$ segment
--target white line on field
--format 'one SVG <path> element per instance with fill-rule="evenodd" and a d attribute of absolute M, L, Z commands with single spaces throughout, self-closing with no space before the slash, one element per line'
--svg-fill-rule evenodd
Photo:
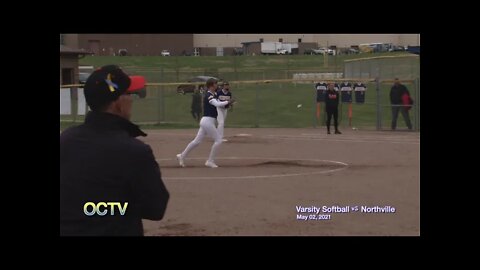
<path fill-rule="evenodd" d="M 322 162 L 326 162 L 338 164 L 343 165 L 343 168 L 332 169 L 324 171 L 309 172 L 303 173 L 296 173 L 284 174 L 274 175 L 276 174 L 268 175 L 263 175 L 241 176 L 222 176 L 208 177 L 204 176 L 196 177 L 165 177 L 164 180 L 178 180 L 201 179 L 207 180 L 212 179 L 251 179 L 268 178 L 289 177 L 302 176 L 320 174 L 330 173 L 343 170 L 347 168 L 348 164 L 343 162 L 337 161 L 328 160 L 308 159 L 302 159 L 280 158 L 273 158 L 249 157 L 223 157 L 221 158 L 216 158 L 219 160 L 223 159 L 232 160 L 243 160 L 247 159 L 268 160 L 296 161 L 305 161 Z M 174 158 L 166 158 L 164 159 L 155 159 L 158 161 L 177 160 Z M 191 159 L 203 160 L 206 158 L 189 158 L 186 160 Z"/>
<path fill-rule="evenodd" d="M 407 144 L 420 144 L 420 143 L 413 140 L 414 141 L 400 141 L 378 140 L 368 140 L 348 139 L 349 138 L 341 139 L 334 139 L 323 137 L 316 137 L 318 138 L 310 137 L 294 136 L 274 135 L 268 135 L 264 136 L 260 136 L 260 138 L 273 138 L 277 139 L 294 140 L 312 140 L 319 141 L 317 140 L 328 141 L 349 142 L 357 142 L 378 143 L 386 143 Z"/>

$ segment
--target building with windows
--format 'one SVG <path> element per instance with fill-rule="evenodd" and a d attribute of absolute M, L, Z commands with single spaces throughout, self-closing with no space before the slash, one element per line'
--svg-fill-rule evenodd
<path fill-rule="evenodd" d="M 259 53 L 259 43 L 270 41 L 299 44 L 298 49 L 293 53 L 302 54 L 307 49 L 328 47 L 345 48 L 365 43 L 388 43 L 401 46 L 420 46 L 420 34 L 61 34 L 60 39 L 62 44 L 74 49 L 82 49 L 91 52 L 95 55 L 118 55 L 122 52 L 126 52 L 126 55 L 154 55 L 159 56 L 163 50 L 168 50 L 173 56 L 198 54 L 204 56 L 212 56 L 235 55 L 241 47 L 246 54 Z"/>

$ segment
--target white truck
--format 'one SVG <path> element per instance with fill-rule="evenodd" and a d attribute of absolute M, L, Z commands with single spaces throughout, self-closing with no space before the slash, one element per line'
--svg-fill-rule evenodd
<path fill-rule="evenodd" d="M 298 43 L 283 43 L 282 45 L 282 49 L 285 50 L 286 50 L 286 54 L 292 54 L 292 49 L 298 49 Z"/>
<path fill-rule="evenodd" d="M 284 48 L 283 49 L 283 44 L 280 42 L 262 42 L 261 45 L 261 53 L 264 54 L 287 54 L 288 52 L 288 50 Z"/>

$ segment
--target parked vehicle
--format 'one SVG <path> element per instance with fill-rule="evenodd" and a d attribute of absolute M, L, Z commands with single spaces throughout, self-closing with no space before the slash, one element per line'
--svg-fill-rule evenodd
<path fill-rule="evenodd" d="M 126 49 L 119 49 L 118 51 L 118 55 L 121 56 L 127 56 L 128 54 L 128 50 Z"/>
<path fill-rule="evenodd" d="M 314 54 L 313 49 L 305 49 L 303 53 L 305 55 L 313 55 Z"/>
<path fill-rule="evenodd" d="M 389 50 L 390 52 L 397 51 L 404 51 L 406 50 L 405 47 L 401 46 L 392 46 Z"/>
<path fill-rule="evenodd" d="M 170 52 L 167 50 L 162 50 L 161 52 L 161 56 L 171 56 Z"/>
<path fill-rule="evenodd" d="M 264 54 L 287 54 L 288 52 L 288 50 L 284 48 L 283 49 L 283 44 L 280 42 L 262 42 L 261 45 L 261 53 Z"/>
<path fill-rule="evenodd" d="M 406 50 L 407 52 L 415 54 L 420 55 L 420 46 L 407 46 Z"/>
<path fill-rule="evenodd" d="M 316 54 L 320 54 L 322 55 L 326 54 L 331 55 L 335 55 L 335 51 L 331 49 L 325 48 L 318 48 L 320 49 L 315 49 L 312 51 Z"/>
<path fill-rule="evenodd" d="M 233 50 L 233 54 L 236 55 L 243 55 L 244 53 L 244 52 L 243 48 L 239 47 L 241 48 L 234 48 Z"/>
<path fill-rule="evenodd" d="M 90 75 L 92 73 L 80 72 L 79 75 L 79 84 L 85 84 L 86 82 L 86 81 Z"/>

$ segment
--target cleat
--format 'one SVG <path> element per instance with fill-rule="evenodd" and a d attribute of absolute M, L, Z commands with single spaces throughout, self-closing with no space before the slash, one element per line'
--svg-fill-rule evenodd
<path fill-rule="evenodd" d="M 185 164 L 183 158 L 182 159 L 181 154 L 177 154 L 176 157 L 178 161 L 180 166 L 183 167 L 185 167 Z"/>
<path fill-rule="evenodd" d="M 214 162 L 210 161 L 206 161 L 205 166 L 212 168 L 218 168 L 218 167 Z"/>

